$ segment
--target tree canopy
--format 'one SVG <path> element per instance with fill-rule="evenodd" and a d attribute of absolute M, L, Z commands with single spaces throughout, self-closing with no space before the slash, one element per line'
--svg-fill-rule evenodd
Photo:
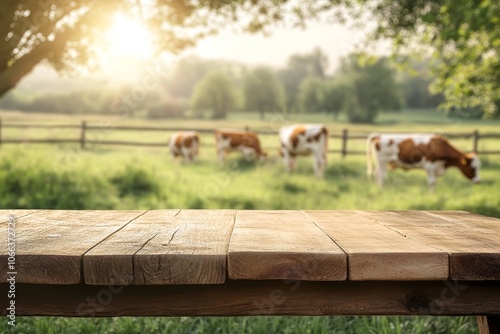
<path fill-rule="evenodd" d="M 395 76 L 395 70 L 390 67 L 389 62 L 387 58 L 367 59 L 366 55 L 360 54 L 354 54 L 344 59 L 340 74 L 344 77 L 347 86 L 343 103 L 343 108 L 351 122 L 358 123 L 372 123 L 381 110 L 389 110 L 396 111 L 401 109 L 402 105 L 402 101 L 401 92 Z"/>
<path fill-rule="evenodd" d="M 265 116 L 265 112 L 275 109 L 280 111 L 284 109 L 285 99 L 285 94 L 282 84 L 278 80 L 275 74 L 271 69 L 263 67 L 259 67 L 250 72 L 244 81 L 244 85 L 245 107 L 249 110 L 258 110 L 262 120 Z"/>
<path fill-rule="evenodd" d="M 123 11 L 142 16 L 155 36 L 155 44 L 159 49 L 175 52 L 194 44 L 198 39 L 215 32 L 230 23 L 236 28 L 253 32 L 269 30 L 273 23 L 280 22 L 296 25 L 326 15 L 339 22 L 351 18 L 359 22 L 375 22 L 374 39 L 391 39 L 397 51 L 419 50 L 425 53 L 433 53 L 436 60 L 434 90 L 445 95 L 444 108 L 482 108 L 487 115 L 497 114 L 500 103 L 500 35 L 499 22 L 500 2 L 492 0 L 327 0 L 303 1 L 279 0 L 209 0 L 156 0 L 152 1 L 130 0 L 72 0 L 9 0 L 0 3 L 0 96 L 12 88 L 40 62 L 47 61 L 59 70 L 75 64 L 91 64 L 92 55 L 98 52 L 99 45 L 103 43 L 102 34 L 109 24 L 111 15 L 117 11 Z"/>
<path fill-rule="evenodd" d="M 219 119 L 226 118 L 228 110 L 234 106 L 237 102 L 237 93 L 233 84 L 227 76 L 223 72 L 215 71 L 207 74 L 195 87 L 191 101 L 192 107 L 196 110 L 201 110 L 212 109 L 212 119 Z"/>

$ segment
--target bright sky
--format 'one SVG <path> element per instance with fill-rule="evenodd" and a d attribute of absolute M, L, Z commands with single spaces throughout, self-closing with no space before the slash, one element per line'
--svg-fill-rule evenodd
<path fill-rule="evenodd" d="M 220 31 L 218 35 L 212 36 L 200 41 L 197 46 L 184 52 L 181 56 L 190 55 L 197 55 L 204 58 L 230 60 L 253 65 L 267 65 L 280 68 L 285 66 L 290 55 L 310 53 L 318 46 L 328 57 L 331 63 L 327 71 L 332 72 L 338 65 L 340 58 L 354 51 L 357 45 L 363 40 L 365 33 L 361 30 L 338 24 L 314 22 L 308 24 L 306 29 L 296 28 L 275 28 L 270 35 L 266 36 L 261 33 L 257 34 L 237 34 L 228 29 Z M 107 81 L 126 81 L 133 80 L 135 69 L 139 71 L 142 65 L 130 62 L 130 58 L 145 60 L 151 41 L 145 28 L 140 22 L 120 15 L 116 15 L 114 25 L 107 33 L 108 45 L 109 49 L 102 55 L 108 72 L 93 76 L 103 78 Z M 58 75 L 39 65 L 33 73 L 22 81 L 20 87 L 29 87 L 33 85 L 34 81 L 49 80 L 57 85 L 57 81 L 65 81 L 64 85 L 72 79 L 68 78 L 60 79 Z M 130 42 L 131 34 L 142 43 L 140 47 Z"/>
<path fill-rule="evenodd" d="M 196 54 L 203 57 L 217 59 L 223 59 L 239 61 L 243 63 L 269 65 L 276 67 L 284 67 L 289 57 L 293 54 L 299 54 L 310 53 L 314 48 L 319 47 L 326 53 L 331 62 L 330 71 L 336 67 L 339 59 L 353 51 L 357 43 L 363 39 L 364 35 L 363 31 L 351 29 L 345 26 L 337 24 L 311 23 L 304 29 L 297 28 L 293 29 L 277 28 L 269 37 L 262 34 L 237 34 L 227 30 L 201 41 L 194 49 L 187 52 L 189 54 Z"/>

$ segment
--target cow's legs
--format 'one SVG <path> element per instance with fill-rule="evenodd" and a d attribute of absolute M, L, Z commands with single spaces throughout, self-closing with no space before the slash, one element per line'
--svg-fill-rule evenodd
<path fill-rule="evenodd" d="M 376 167 L 376 171 L 377 183 L 379 186 L 383 186 L 383 184 L 385 177 L 387 169 L 387 165 L 386 164 L 382 164 L 378 163 Z"/>
<path fill-rule="evenodd" d="M 426 169 L 428 176 L 428 181 L 431 191 L 434 191 L 435 187 L 436 179 L 436 173 L 434 169 L 430 168 L 426 168 Z"/>
<path fill-rule="evenodd" d="M 287 171 L 289 173 L 293 171 L 295 167 L 295 157 L 290 154 L 291 153 L 285 152 L 283 154 L 284 164 Z"/>
<path fill-rule="evenodd" d="M 318 177 L 322 177 L 324 172 L 325 166 L 325 162 L 324 158 L 322 154 L 318 152 L 316 152 L 314 158 L 314 166 L 315 172 Z"/>
<path fill-rule="evenodd" d="M 217 153 L 219 165 L 222 166 L 224 165 L 225 154 L 225 150 L 218 148 Z"/>

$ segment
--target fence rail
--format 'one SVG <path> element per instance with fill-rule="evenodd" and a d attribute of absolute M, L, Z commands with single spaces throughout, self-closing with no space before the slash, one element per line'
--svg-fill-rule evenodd
<path fill-rule="evenodd" d="M 28 124 L 18 123 L 3 123 L 0 118 L 0 144 L 30 144 L 79 143 L 83 150 L 87 144 L 137 146 L 166 147 L 167 142 L 137 142 L 117 140 L 89 140 L 86 135 L 88 130 L 95 130 L 138 131 L 153 132 L 151 131 L 170 132 L 186 131 L 187 129 L 168 127 L 134 126 L 121 126 L 89 125 L 86 121 L 82 121 L 80 125 L 74 124 L 40 124 L 32 123 Z M 80 129 L 80 138 L 53 139 L 49 138 L 45 139 L 16 139 L 2 137 L 2 130 L 6 128 L 21 128 L 25 129 L 30 128 L 59 129 Z M 482 155 L 491 155 L 500 154 L 500 150 L 488 150 L 478 151 L 478 147 L 480 139 L 500 139 L 500 133 L 481 133 L 477 130 L 470 132 L 446 132 L 438 133 L 449 138 L 464 138 L 472 140 L 472 151 L 476 152 Z M 366 154 L 365 150 L 348 150 L 348 144 L 350 140 L 366 140 L 369 134 L 367 133 L 355 133 L 351 134 L 348 129 L 343 129 L 341 133 L 333 133 L 328 136 L 332 139 L 340 139 L 341 142 L 340 149 L 330 149 L 328 153 L 340 153 L 343 157 L 347 155 L 357 155 Z M 247 125 L 243 130 L 251 130 L 261 135 L 278 135 L 277 131 L 266 129 L 250 129 Z M 189 131 L 196 131 L 200 133 L 213 133 L 214 129 L 200 128 L 189 128 Z M 392 132 L 395 133 L 405 133 L 403 132 Z"/>

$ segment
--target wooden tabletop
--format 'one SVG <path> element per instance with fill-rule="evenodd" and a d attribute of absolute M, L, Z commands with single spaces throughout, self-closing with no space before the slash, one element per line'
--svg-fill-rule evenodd
<path fill-rule="evenodd" d="M 204 210 L 102 211 L 0 210 L 0 235 L 7 236 L 9 216 L 15 217 L 16 249 L 15 269 L 17 283 L 49 284 L 130 285 L 220 284 L 228 280 L 248 280 L 371 281 L 500 280 L 500 219 L 459 211 L 286 211 Z M 0 250 L 0 278 L 4 283 L 7 278 L 8 251 L 3 246 Z"/>

